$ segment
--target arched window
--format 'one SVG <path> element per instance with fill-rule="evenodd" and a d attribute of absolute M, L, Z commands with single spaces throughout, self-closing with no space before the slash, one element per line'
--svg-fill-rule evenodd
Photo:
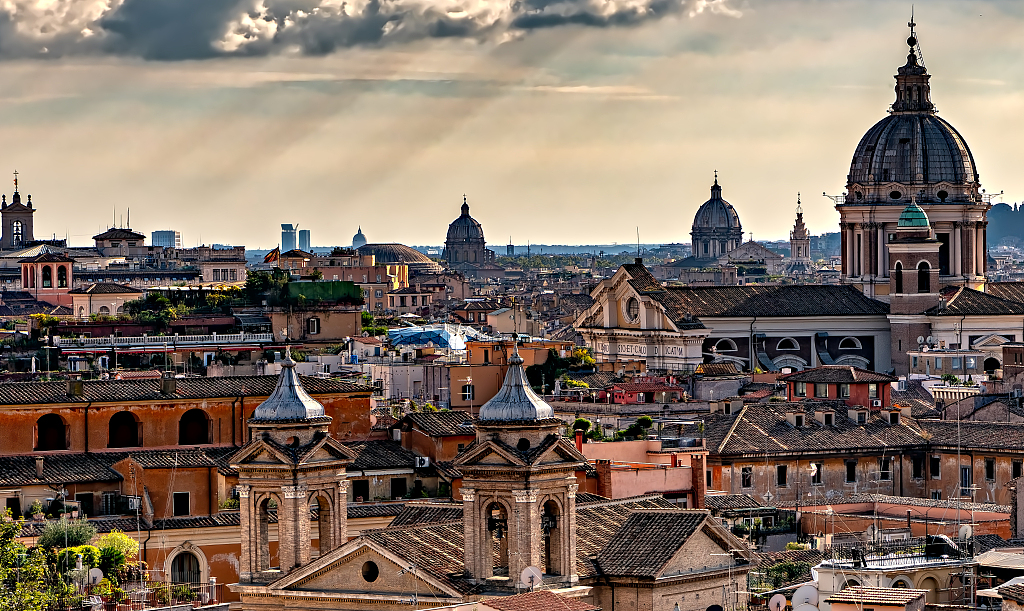
<path fill-rule="evenodd" d="M 51 265 L 47 265 L 42 267 L 42 288 L 51 288 L 53 285 L 53 269 Z"/>
<path fill-rule="evenodd" d="M 112 416 L 109 422 L 109 436 L 108 447 L 112 448 L 133 447 L 139 447 L 141 443 L 140 423 L 132 413 L 126 411 L 122 411 Z"/>
<path fill-rule="evenodd" d="M 86 318 L 86 314 L 84 306 L 80 306 L 78 312 L 78 317 L 83 319 Z"/>
<path fill-rule="evenodd" d="M 62 417 L 57 414 L 52 413 L 42 416 L 37 420 L 36 431 L 36 445 L 35 450 L 41 451 L 58 450 L 64 450 L 68 449 L 68 440 L 67 438 L 68 428 Z"/>
<path fill-rule="evenodd" d="M 838 347 L 840 350 L 844 350 L 861 349 L 862 347 L 861 342 L 855 337 L 844 337 L 840 342 Z"/>
<path fill-rule="evenodd" d="M 176 555 L 171 562 L 171 582 L 178 584 L 197 584 L 203 582 L 199 560 L 192 552 L 184 551 Z"/>
<path fill-rule="evenodd" d="M 730 351 L 735 351 L 738 349 L 736 344 L 732 339 L 724 338 L 717 341 L 715 345 L 715 349 L 719 352 Z"/>
<path fill-rule="evenodd" d="M 792 338 L 784 338 L 778 342 L 776 349 L 781 351 L 782 350 L 799 350 L 799 345 L 797 341 Z"/>
<path fill-rule="evenodd" d="M 318 535 L 318 543 L 319 555 L 321 556 L 334 549 L 336 545 L 332 528 L 333 524 L 332 508 L 328 499 L 322 495 L 317 495 L 312 504 L 317 509 Z"/>
<path fill-rule="evenodd" d="M 122 306 L 118 306 L 115 313 L 119 315 L 124 313 L 124 309 L 123 304 Z"/>
<path fill-rule="evenodd" d="M 903 266 L 901 262 L 897 260 L 895 267 L 893 275 L 895 287 L 895 293 L 900 294 L 904 292 L 903 287 Z"/>
<path fill-rule="evenodd" d="M 508 514 L 502 504 L 492 503 L 488 508 L 485 514 L 487 521 L 486 526 L 491 543 L 481 549 L 492 549 L 492 575 L 507 575 L 509 565 L 508 532 Z"/>
<path fill-rule="evenodd" d="M 191 409 L 183 414 L 179 422 L 179 445 L 197 445 L 210 443 L 209 419 L 206 413 L 200 409 Z"/>
<path fill-rule="evenodd" d="M 17 248 L 23 247 L 23 225 L 22 221 L 16 220 L 13 221 L 11 226 L 12 232 L 12 245 Z"/>
<path fill-rule="evenodd" d="M 930 293 L 930 267 L 928 263 L 923 261 L 918 264 L 918 293 Z"/>
<path fill-rule="evenodd" d="M 541 526 L 544 539 L 544 560 L 543 573 L 551 575 L 561 575 L 563 571 L 561 566 L 562 548 L 561 528 L 559 507 L 554 500 L 549 500 L 544 504 L 541 519 Z"/>
<path fill-rule="evenodd" d="M 110 311 L 109 307 L 105 306 L 101 306 L 99 309 L 98 313 L 101 315 L 109 315 Z"/>
<path fill-rule="evenodd" d="M 67 288 L 68 284 L 68 274 L 67 267 L 62 265 L 58 267 L 58 288 Z"/>
<path fill-rule="evenodd" d="M 984 360 L 983 365 L 985 372 L 990 374 L 994 372 L 1001 367 L 1001 363 L 998 359 L 993 357 L 989 357 Z"/>

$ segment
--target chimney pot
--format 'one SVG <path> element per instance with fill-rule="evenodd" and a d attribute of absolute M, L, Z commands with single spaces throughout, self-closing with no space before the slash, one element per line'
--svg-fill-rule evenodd
<path fill-rule="evenodd" d="M 44 457 L 36 457 L 36 475 L 38 479 L 43 479 L 44 463 Z"/>
<path fill-rule="evenodd" d="M 161 394 L 171 395 L 176 393 L 176 379 L 173 374 L 165 374 L 161 379 Z"/>

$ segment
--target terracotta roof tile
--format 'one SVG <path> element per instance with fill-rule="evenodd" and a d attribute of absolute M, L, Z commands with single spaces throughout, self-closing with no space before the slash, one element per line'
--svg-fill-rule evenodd
<path fill-rule="evenodd" d="M 898 380 L 898 378 L 848 365 L 824 365 L 816 368 L 803 370 L 780 376 L 778 380 L 788 382 L 829 383 L 890 383 Z"/>
<path fill-rule="evenodd" d="M 475 428 L 472 417 L 466 412 L 454 410 L 442 410 L 444 411 L 415 413 L 406 415 L 400 422 L 404 429 L 408 425 L 413 425 L 420 430 L 434 437 L 457 436 L 470 436 L 475 435 Z"/>
<path fill-rule="evenodd" d="M 484 599 L 481 604 L 499 611 L 602 611 L 600 608 L 576 598 L 560 596 L 549 590 L 542 590 L 510 596 Z"/>
<path fill-rule="evenodd" d="M 604 574 L 619 576 L 655 577 L 684 544 L 706 521 L 709 513 L 699 510 L 659 510 L 635 511 L 630 515 L 605 546 L 597 555 L 595 562 Z"/>

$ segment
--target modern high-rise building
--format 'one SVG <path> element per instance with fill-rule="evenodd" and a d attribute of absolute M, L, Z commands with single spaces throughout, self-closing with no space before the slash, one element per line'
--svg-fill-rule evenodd
<path fill-rule="evenodd" d="M 151 233 L 151 242 L 153 246 L 159 246 L 167 248 L 181 248 L 182 244 L 181 235 L 180 231 L 170 230 L 158 230 Z"/>
<path fill-rule="evenodd" d="M 298 230 L 298 248 L 303 251 L 308 252 L 310 251 L 310 230 Z"/>
<path fill-rule="evenodd" d="M 287 252 L 296 248 L 297 229 L 298 225 L 286 224 L 282 224 L 281 227 L 282 230 L 280 250 L 282 253 Z"/>

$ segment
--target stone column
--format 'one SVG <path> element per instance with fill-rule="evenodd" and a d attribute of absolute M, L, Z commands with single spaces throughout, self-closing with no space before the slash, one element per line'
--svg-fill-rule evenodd
<path fill-rule="evenodd" d="M 309 548 L 310 530 L 309 507 L 306 499 L 307 489 L 304 485 L 282 487 L 282 501 L 278 508 L 278 532 L 280 568 L 283 574 L 309 562 Z"/>
<path fill-rule="evenodd" d="M 514 519 L 516 524 L 513 541 L 509 548 L 509 577 L 513 584 L 517 582 L 523 569 L 529 566 L 540 566 L 540 562 L 543 551 L 543 539 L 540 521 L 540 513 L 537 503 L 537 490 L 511 490 L 515 500 Z"/>
<path fill-rule="evenodd" d="M 347 508 L 349 481 L 343 473 L 338 475 L 344 477 L 338 483 L 336 490 L 335 515 L 333 517 L 334 523 L 332 527 L 334 534 L 334 538 L 333 547 L 339 547 L 348 541 L 347 524 Z"/>
<path fill-rule="evenodd" d="M 563 574 L 569 583 L 573 584 L 577 583 L 579 579 L 576 566 L 577 543 L 576 506 L 576 494 L 579 487 L 574 476 L 567 479 L 571 482 L 568 486 L 564 508 L 563 524 L 560 529 L 563 533 L 563 542 L 561 546 Z"/>
<path fill-rule="evenodd" d="M 480 527 L 479 522 L 481 518 L 475 507 L 475 492 L 473 488 L 462 487 L 460 491 L 463 501 L 464 543 L 464 564 L 466 569 L 474 579 L 482 579 L 489 575 L 482 572 L 480 559 L 481 553 L 478 542 L 480 535 L 479 531 Z"/>
<path fill-rule="evenodd" d="M 254 545 L 257 553 L 259 546 L 256 529 L 253 527 L 255 523 L 254 516 L 254 506 L 250 494 L 251 487 L 247 485 L 238 485 L 240 516 L 240 555 L 239 578 L 240 583 L 250 583 L 252 579 L 252 574 L 256 569 L 257 564 L 254 554 Z"/>

